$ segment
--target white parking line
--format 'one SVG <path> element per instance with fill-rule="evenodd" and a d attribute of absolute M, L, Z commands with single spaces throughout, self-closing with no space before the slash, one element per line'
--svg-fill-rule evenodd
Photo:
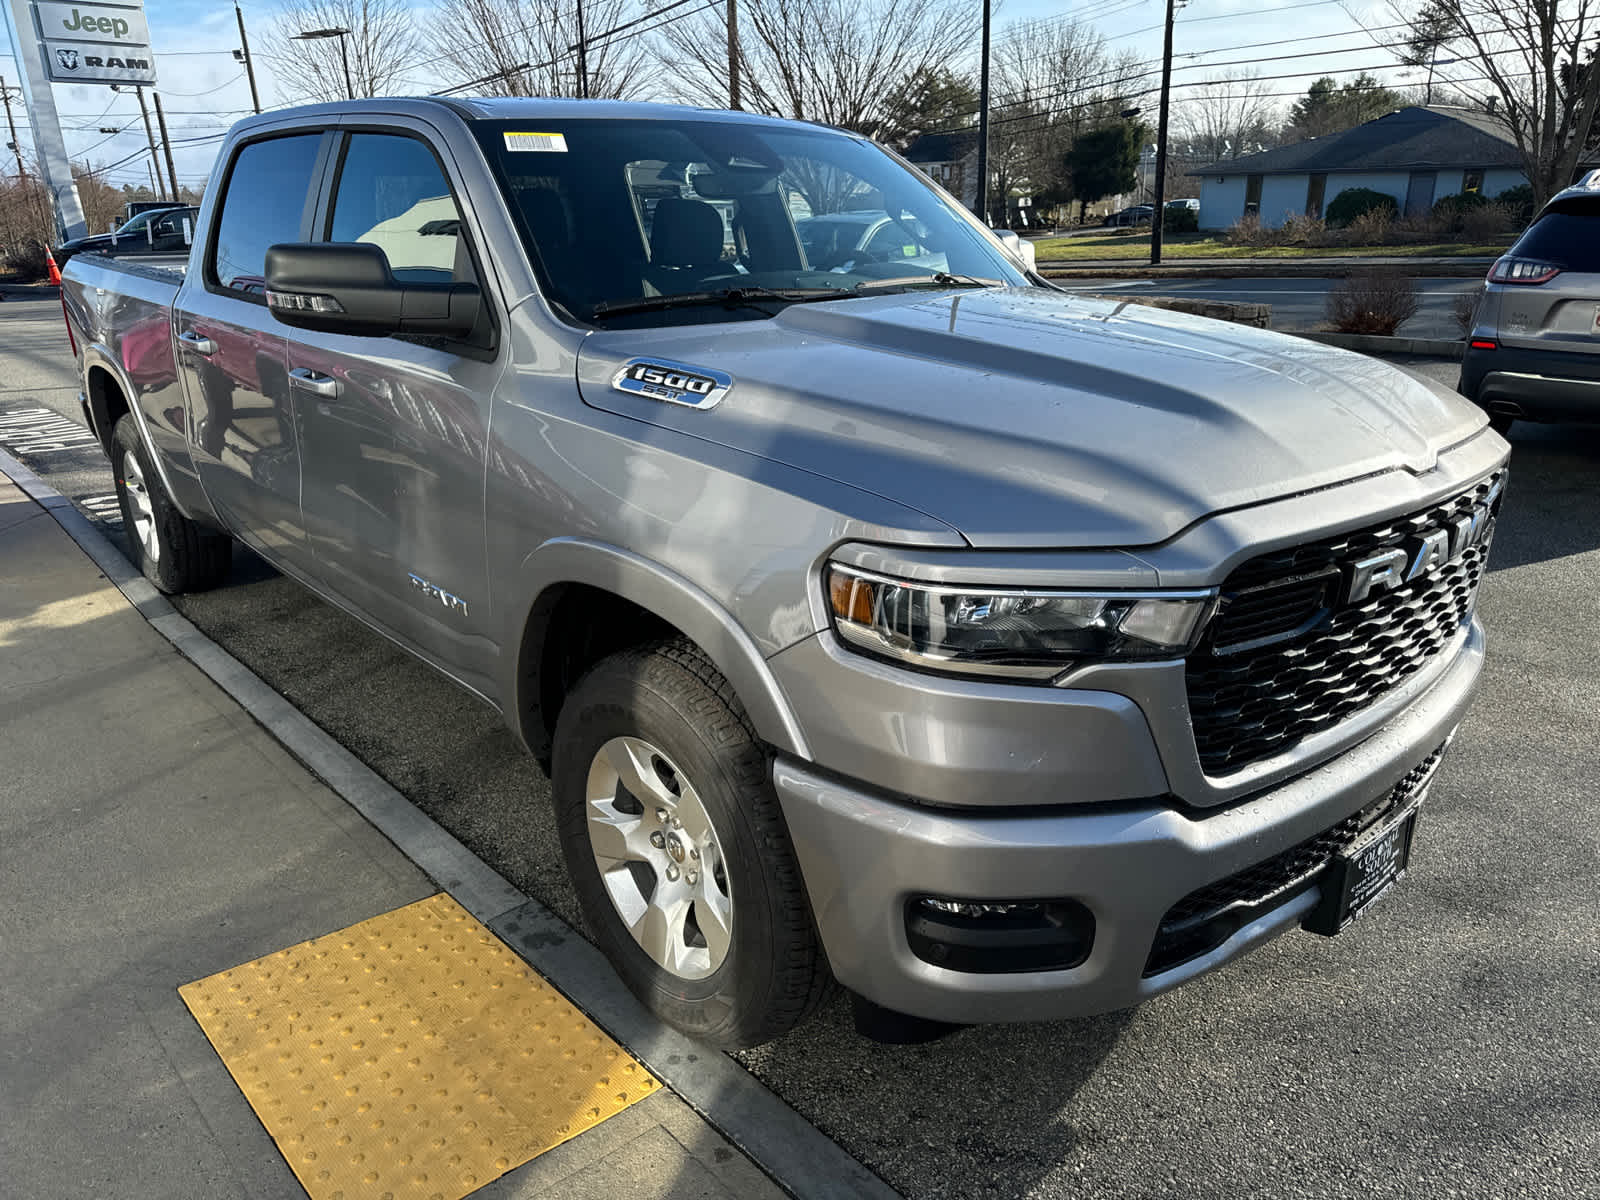
<path fill-rule="evenodd" d="M 36 407 L 12 410 L 0 415 L 0 440 L 14 453 L 46 453 L 90 447 L 96 444 L 94 436 L 80 425 L 46 408 Z"/>

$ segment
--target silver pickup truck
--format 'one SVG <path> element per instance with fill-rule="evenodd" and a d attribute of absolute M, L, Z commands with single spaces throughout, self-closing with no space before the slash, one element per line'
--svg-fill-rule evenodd
<path fill-rule="evenodd" d="M 220 153 L 184 276 L 82 255 L 68 269 L 63 300 L 82 373 L 85 413 L 112 460 L 133 555 L 157 586 L 174 593 L 221 583 L 235 540 L 493 704 L 549 773 L 568 866 L 591 934 L 632 989 L 667 1022 L 726 1047 L 755 1044 L 792 1028 L 842 983 L 861 1012 L 943 1022 L 1036 1020 L 1117 1009 L 1162 993 L 1293 927 L 1337 934 L 1405 874 L 1422 799 L 1468 703 L 1484 652 L 1473 606 L 1504 485 L 1508 446 L 1458 395 L 1378 362 L 1285 336 L 1061 292 L 1028 271 L 939 187 L 870 140 L 832 129 L 736 113 L 599 102 L 410 99 L 355 102 L 264 114 L 236 125 Z"/>

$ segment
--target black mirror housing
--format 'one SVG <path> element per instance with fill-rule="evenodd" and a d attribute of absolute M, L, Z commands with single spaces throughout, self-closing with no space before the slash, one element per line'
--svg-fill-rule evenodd
<path fill-rule="evenodd" d="M 364 243 L 287 243 L 270 246 L 265 256 L 266 302 L 277 320 L 294 327 L 316 331 L 378 337 L 400 334 L 427 335 L 467 339 L 478 325 L 481 306 L 480 290 L 472 283 L 402 283 L 394 278 L 386 254 L 380 247 Z"/>

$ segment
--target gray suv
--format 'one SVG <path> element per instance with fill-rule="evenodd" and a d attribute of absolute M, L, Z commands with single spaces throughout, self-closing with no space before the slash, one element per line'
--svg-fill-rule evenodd
<path fill-rule="evenodd" d="M 1600 422 L 1600 170 L 1594 170 L 1581 183 L 1554 196 L 1508 252 L 1493 266 L 1475 317 L 1464 358 L 1459 390 L 1489 412 L 1493 426 L 1504 433 L 1515 419 L 1549 422 Z"/>
<path fill-rule="evenodd" d="M 1044 1019 L 1123 1008 L 1179 985 L 1292 928 L 1337 934 L 1403 876 L 1431 777 L 1470 700 L 1485 651 L 1473 609 L 1503 488 L 1507 445 L 1460 395 L 1376 361 L 1294 338 L 1060 291 L 1028 272 L 949 195 L 865 137 L 747 114 L 598 101 L 383 99 L 272 112 L 240 122 L 222 148 L 185 275 L 88 254 L 72 261 L 62 292 L 90 420 L 111 459 L 134 558 L 159 588 L 178 593 L 221 583 L 235 539 L 493 705 L 550 775 L 562 848 L 589 930 L 628 984 L 663 1018 L 723 1046 L 774 1038 L 810 1013 L 837 982 L 880 1010 L 949 1022 Z M 826 257 L 807 229 L 892 217 L 898 253 Z"/>

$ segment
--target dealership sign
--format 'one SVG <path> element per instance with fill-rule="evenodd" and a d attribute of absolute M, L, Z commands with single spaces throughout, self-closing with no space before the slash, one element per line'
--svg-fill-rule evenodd
<path fill-rule="evenodd" d="M 148 27 L 141 2 L 76 4 L 39 0 L 33 6 L 49 79 L 64 83 L 117 83 L 152 84 L 157 80 Z"/>

